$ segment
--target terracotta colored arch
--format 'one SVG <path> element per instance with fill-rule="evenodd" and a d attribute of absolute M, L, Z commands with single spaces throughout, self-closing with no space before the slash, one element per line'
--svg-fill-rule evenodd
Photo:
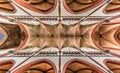
<path fill-rule="evenodd" d="M 118 22 L 106 22 L 108 23 L 103 23 L 96 26 L 93 31 L 91 35 L 93 41 L 96 46 L 102 50 L 110 50 L 112 52 L 116 52 L 116 53 L 120 51 L 119 46 L 120 48 L 120 37 L 119 39 L 120 31 L 120 23 Z"/>
<path fill-rule="evenodd" d="M 104 2 L 106 0 L 62 0 L 63 2 L 63 4 L 66 10 L 71 13 L 80 13 L 85 12 L 89 10 L 94 8 Z"/>
<path fill-rule="evenodd" d="M 104 64 L 114 73 L 119 73 L 120 71 L 120 61 L 113 60 L 107 59 L 104 61 Z"/>
<path fill-rule="evenodd" d="M 11 13 L 15 13 L 16 12 L 16 8 L 7 0 L 0 0 L 0 11 Z"/>
<path fill-rule="evenodd" d="M 1 61 L 0 64 L 0 73 L 7 73 L 5 72 L 9 71 L 9 69 L 11 69 L 15 63 L 13 60 L 7 60 L 5 61 Z"/>
<path fill-rule="evenodd" d="M 103 70 L 96 66 L 88 62 L 78 59 L 73 59 L 69 61 L 68 61 L 65 65 L 63 69 L 63 72 L 61 73 L 94 73 L 92 72 L 99 73 L 105 73 Z"/>
<path fill-rule="evenodd" d="M 111 13 L 115 13 L 120 11 L 120 1 L 118 0 L 112 0 L 103 10 L 103 12 L 107 14 Z"/>
<path fill-rule="evenodd" d="M 56 66 L 54 65 L 55 64 L 50 61 L 51 60 L 42 59 L 40 60 L 34 61 L 23 66 L 19 68 L 15 71 L 12 73 L 30 73 L 28 72 L 35 73 L 45 73 L 43 72 L 48 73 L 57 73 Z"/>
<path fill-rule="evenodd" d="M 31 10 L 36 12 L 45 14 L 48 13 L 52 12 L 56 7 L 57 5 L 57 1 L 59 0 L 14 0 L 15 2 Z"/>

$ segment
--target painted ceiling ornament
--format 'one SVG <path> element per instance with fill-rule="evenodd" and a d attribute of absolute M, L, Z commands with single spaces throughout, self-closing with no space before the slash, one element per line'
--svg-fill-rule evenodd
<path fill-rule="evenodd" d="M 16 0 L 14 1 L 21 5 L 33 11 L 40 13 L 49 13 L 53 11 L 56 7 L 57 3 L 57 0 Z"/>
<path fill-rule="evenodd" d="M 105 13 L 110 13 L 119 12 L 120 10 L 120 0 L 112 0 L 112 2 L 111 2 L 105 7 L 104 12 Z"/>
<path fill-rule="evenodd" d="M 106 0 L 63 0 L 63 4 L 66 10 L 72 13 L 81 13 L 89 10 L 96 7 L 97 6 L 104 2 Z"/>
<path fill-rule="evenodd" d="M 7 0 L 0 0 L 0 11 L 9 12 L 10 13 L 14 13 L 16 10 L 14 6 Z"/>

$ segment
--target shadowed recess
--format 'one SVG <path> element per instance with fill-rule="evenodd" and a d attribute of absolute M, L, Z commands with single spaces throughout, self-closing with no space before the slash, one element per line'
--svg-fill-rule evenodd
<path fill-rule="evenodd" d="M 20 30 L 20 27 L 18 25 L 14 24 L 12 24 L 0 23 L 0 33 L 1 31 L 0 38 L 1 38 L 0 43 L 0 49 L 6 49 L 17 48 L 20 44 L 23 39 L 24 41 L 25 36 L 24 32 L 23 32 L 21 28 Z"/>

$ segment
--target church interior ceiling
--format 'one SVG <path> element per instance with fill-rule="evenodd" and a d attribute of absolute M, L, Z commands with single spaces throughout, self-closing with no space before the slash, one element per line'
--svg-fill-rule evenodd
<path fill-rule="evenodd" d="M 120 0 L 0 0 L 0 73 L 120 73 Z"/>

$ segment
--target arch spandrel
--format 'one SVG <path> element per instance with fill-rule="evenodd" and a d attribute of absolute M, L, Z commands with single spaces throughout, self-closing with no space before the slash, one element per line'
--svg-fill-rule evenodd
<path fill-rule="evenodd" d="M 20 27 L 19 26 L 15 24 L 1 23 L 0 24 L 3 29 L 5 33 L 6 31 L 5 35 L 6 39 L 2 45 L 1 43 L 0 49 L 6 49 L 17 48 L 20 44 L 22 40 L 22 37 L 26 37 L 23 35 L 22 35 L 21 31 L 22 32 Z M 24 40 L 25 39 L 23 39 L 23 40 Z M 17 41 L 16 42 L 16 40 L 17 40 Z"/>

